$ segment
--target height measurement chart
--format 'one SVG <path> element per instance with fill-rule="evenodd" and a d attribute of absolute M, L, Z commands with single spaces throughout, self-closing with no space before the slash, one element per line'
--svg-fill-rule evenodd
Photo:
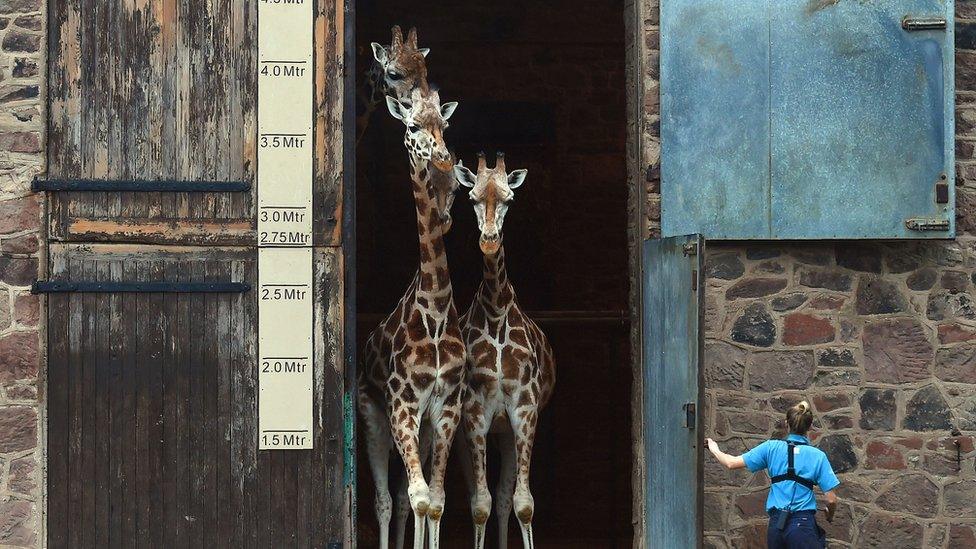
<path fill-rule="evenodd" d="M 313 0 L 258 0 L 258 134 L 257 138 L 258 256 L 258 297 L 259 449 L 312 449 L 313 394 L 312 205 L 313 155 L 312 146 L 313 104 Z"/>

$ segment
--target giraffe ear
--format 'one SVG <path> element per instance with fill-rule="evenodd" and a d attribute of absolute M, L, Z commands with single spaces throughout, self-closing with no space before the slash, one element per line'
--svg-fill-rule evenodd
<path fill-rule="evenodd" d="M 401 102 L 394 98 L 390 96 L 386 96 L 386 101 L 390 114 L 395 118 L 399 120 L 404 120 L 407 114 L 407 110 Z"/>
<path fill-rule="evenodd" d="M 521 186 L 524 182 L 527 176 L 527 169 L 520 169 L 512 172 L 508 175 L 508 185 L 510 189 L 514 190 Z"/>
<path fill-rule="evenodd" d="M 441 105 L 441 112 L 442 118 L 446 121 L 451 117 L 458 106 L 458 102 L 449 102 Z"/>
<path fill-rule="evenodd" d="M 453 169 L 455 177 L 461 185 L 469 188 L 473 188 L 476 182 L 476 176 L 466 167 L 459 162 Z"/>
<path fill-rule="evenodd" d="M 382 65 L 386 64 L 389 58 L 387 48 L 380 44 L 372 41 L 371 45 L 374 57 L 376 61 Z"/>
<path fill-rule="evenodd" d="M 422 56 L 426 58 L 430 52 L 430 48 L 422 48 L 418 50 L 422 55 Z"/>

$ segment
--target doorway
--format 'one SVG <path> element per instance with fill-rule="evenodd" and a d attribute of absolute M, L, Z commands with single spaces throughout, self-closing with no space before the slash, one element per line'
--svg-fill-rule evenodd
<path fill-rule="evenodd" d="M 373 62 L 369 42 L 389 43 L 391 25 L 417 26 L 420 46 L 432 48 L 427 60 L 430 82 L 439 88 L 443 101 L 460 101 L 445 137 L 449 145 L 469 167 L 478 151 L 505 152 L 508 169 L 527 168 L 529 173 L 505 219 L 505 239 L 508 271 L 520 303 L 548 335 L 556 355 L 557 381 L 553 399 L 541 415 L 532 466 L 535 541 L 538 547 L 623 548 L 633 545 L 631 400 L 632 368 L 629 334 L 628 214 L 624 4 L 623 0 L 573 0 L 529 3 L 506 0 L 489 3 L 448 4 L 430 1 L 358 0 L 357 5 L 357 63 L 361 74 Z M 357 294 L 359 348 L 379 320 L 394 308 L 418 266 L 415 220 L 402 125 L 383 108 L 374 113 L 357 151 Z M 481 280 L 482 262 L 474 214 L 462 188 L 453 209 L 454 227 L 446 239 L 456 304 L 462 314 Z M 472 538 L 468 495 L 455 454 L 448 470 L 447 508 L 441 532 L 444 547 L 466 546 Z M 358 539 L 362 547 L 377 546 L 372 478 L 361 450 L 358 465 Z M 499 461 L 496 447 L 489 442 L 488 467 L 493 494 Z M 519 530 L 512 516 L 509 530 L 512 547 L 520 546 Z M 495 546 L 495 515 L 488 524 L 488 546 Z M 403 464 L 397 458 L 390 467 L 399 476 Z"/>

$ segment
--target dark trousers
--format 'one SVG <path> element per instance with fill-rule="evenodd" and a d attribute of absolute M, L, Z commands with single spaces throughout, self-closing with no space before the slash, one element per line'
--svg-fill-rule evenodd
<path fill-rule="evenodd" d="M 770 518 L 767 535 L 767 541 L 768 549 L 824 549 L 826 545 L 826 537 L 824 532 L 816 523 L 815 511 L 798 511 L 791 513 L 783 529 L 778 529 L 777 524 L 780 511 L 773 509 L 769 511 Z"/>

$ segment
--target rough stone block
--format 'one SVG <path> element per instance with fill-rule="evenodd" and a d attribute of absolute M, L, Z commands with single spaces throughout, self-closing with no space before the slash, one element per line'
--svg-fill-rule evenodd
<path fill-rule="evenodd" d="M 857 313 L 861 315 L 872 315 L 898 313 L 908 310 L 908 301 L 895 284 L 879 277 L 873 276 L 860 276 L 857 284 L 855 307 Z"/>
<path fill-rule="evenodd" d="M 752 298 L 768 296 L 779 292 L 786 288 L 788 281 L 780 278 L 769 278 L 760 277 L 756 278 L 750 278 L 739 281 L 726 291 L 726 299 L 733 300 L 743 298 Z"/>
<path fill-rule="evenodd" d="M 781 312 L 789 311 L 797 308 L 807 301 L 808 297 L 804 294 L 796 293 L 783 296 L 776 297 L 771 300 L 771 306 L 774 311 Z"/>
<path fill-rule="evenodd" d="M 867 324 L 864 328 L 862 339 L 864 350 L 866 379 L 873 382 L 906 383 L 922 380 L 930 377 L 929 365 L 934 357 L 934 350 L 922 326 L 915 319 L 886 319 Z"/>
<path fill-rule="evenodd" d="M 835 330 L 830 320 L 803 313 L 794 313 L 786 316 L 784 320 L 783 343 L 789 346 L 800 346 L 831 342 L 835 339 Z"/>
<path fill-rule="evenodd" d="M 901 470 L 906 468 L 905 458 L 900 449 L 896 446 L 884 441 L 872 441 L 867 446 L 865 451 L 866 455 L 865 467 L 868 469 L 878 469 Z"/>
<path fill-rule="evenodd" d="M 776 329 L 774 321 L 764 306 L 760 303 L 755 303 L 746 308 L 742 316 L 735 320 L 731 333 L 731 338 L 735 341 L 760 347 L 770 347 L 776 339 Z"/>
<path fill-rule="evenodd" d="M 928 385 L 915 393 L 907 404 L 905 417 L 903 421 L 903 428 L 908 430 L 919 431 L 946 430 L 951 428 L 951 413 L 943 395 L 935 385 Z"/>
<path fill-rule="evenodd" d="M 915 272 L 909 276 L 906 283 L 909 288 L 914 291 L 928 291 L 933 287 L 938 277 L 938 272 L 934 269 L 930 267 L 926 267 Z"/>
<path fill-rule="evenodd" d="M 36 378 L 38 373 L 38 343 L 39 337 L 36 332 L 12 332 L 0 337 L 0 383 L 6 384 L 19 380 L 30 380 Z"/>
<path fill-rule="evenodd" d="M 895 420 L 897 407 L 895 390 L 887 389 L 868 388 L 863 390 L 859 400 L 861 410 L 860 427 L 866 430 L 893 430 L 895 426 Z"/>
<path fill-rule="evenodd" d="M 939 349 L 936 355 L 935 368 L 935 375 L 944 381 L 976 384 L 976 345 L 965 345 Z"/>
<path fill-rule="evenodd" d="M 754 390 L 769 392 L 787 389 L 807 389 L 814 375 L 814 359 L 812 351 L 769 351 L 755 354 L 753 362 L 749 370 L 750 387 Z"/>
<path fill-rule="evenodd" d="M 705 358 L 704 370 L 705 386 L 710 389 L 714 388 L 741 389 L 748 355 L 746 351 L 724 342 L 708 342 L 705 346 L 704 358 Z"/>
<path fill-rule="evenodd" d="M 24 451 L 37 447 L 37 414 L 33 408 L 24 406 L 5 406 L 0 408 L 0 453 L 8 453 Z"/>
<path fill-rule="evenodd" d="M 837 291 L 847 291 L 851 289 L 853 277 L 848 273 L 840 270 L 803 268 L 800 272 L 800 284 L 812 288 L 820 288 Z"/>
<path fill-rule="evenodd" d="M 745 271 L 745 266 L 739 258 L 737 253 L 731 252 L 725 252 L 717 254 L 710 255 L 706 262 L 706 276 L 709 278 L 716 278 L 726 280 L 733 280 L 742 276 Z"/>
<path fill-rule="evenodd" d="M 917 520 L 907 517 L 897 516 L 884 513 L 871 513 L 862 525 L 859 538 L 859 547 L 896 548 L 921 547 L 923 531 L 921 524 Z"/>
<path fill-rule="evenodd" d="M 857 468 L 858 460 L 851 438 L 847 435 L 835 434 L 824 436 L 816 446 L 826 454 L 836 474 L 849 472 Z"/>
<path fill-rule="evenodd" d="M 900 477 L 884 491 L 880 495 L 877 501 L 879 506 L 884 510 L 901 513 L 905 513 L 925 518 L 931 518 L 937 516 L 939 505 L 939 488 L 924 475 L 915 474 Z"/>

